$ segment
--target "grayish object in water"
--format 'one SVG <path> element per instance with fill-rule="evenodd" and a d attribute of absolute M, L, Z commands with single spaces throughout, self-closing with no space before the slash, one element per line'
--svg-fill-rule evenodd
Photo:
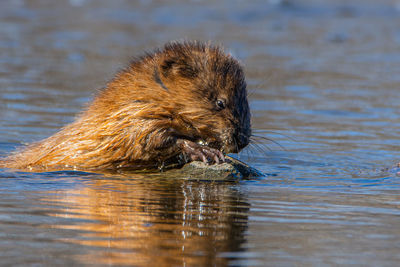
<path fill-rule="evenodd" d="M 221 164 L 208 165 L 203 162 L 197 161 L 192 162 L 185 165 L 179 170 L 182 173 L 188 178 L 192 179 L 207 180 L 222 180 L 241 179 L 245 179 L 259 177 L 264 176 L 264 174 L 252 167 L 238 160 L 228 156 L 226 156 L 226 162 Z M 178 170 L 176 169 L 172 170 L 169 172 L 174 172 Z"/>

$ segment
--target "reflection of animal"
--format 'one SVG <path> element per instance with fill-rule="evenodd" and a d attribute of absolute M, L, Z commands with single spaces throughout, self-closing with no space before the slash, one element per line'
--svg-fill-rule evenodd
<path fill-rule="evenodd" d="M 244 74 L 240 64 L 220 48 L 195 42 L 169 43 L 164 48 L 145 55 L 132 62 L 128 67 L 117 74 L 97 96 L 84 112 L 73 122 L 51 137 L 27 147 L 24 151 L 10 156 L 3 162 L 5 167 L 35 170 L 61 168 L 96 169 L 128 167 L 140 168 L 160 166 L 167 161 L 182 159 L 186 161 L 198 160 L 210 163 L 224 162 L 224 153 L 233 153 L 239 151 L 248 144 L 251 133 L 250 124 L 250 116 Z"/>
<path fill-rule="evenodd" d="M 245 196 L 235 189 L 231 183 L 207 183 L 174 178 L 165 179 L 164 174 L 161 178 L 147 173 L 143 175 L 130 173 L 126 176 L 113 175 L 109 180 L 107 175 L 76 187 L 50 193 L 42 200 L 56 208 L 51 216 L 66 218 L 49 227 L 75 230 L 75 234 L 68 237 L 64 242 L 78 244 L 83 247 L 81 255 L 77 255 L 80 264 L 88 264 L 128 266 L 227 266 L 231 258 L 227 256 L 222 256 L 222 252 L 233 252 L 242 251 L 242 246 L 246 239 L 245 232 L 248 226 L 249 204 Z"/>

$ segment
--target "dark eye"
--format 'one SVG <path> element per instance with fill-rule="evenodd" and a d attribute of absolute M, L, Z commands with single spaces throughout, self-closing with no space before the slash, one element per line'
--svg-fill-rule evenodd
<path fill-rule="evenodd" d="M 221 110 L 225 108 L 226 107 L 225 100 L 223 99 L 219 99 L 216 101 L 217 109 L 220 110 Z"/>

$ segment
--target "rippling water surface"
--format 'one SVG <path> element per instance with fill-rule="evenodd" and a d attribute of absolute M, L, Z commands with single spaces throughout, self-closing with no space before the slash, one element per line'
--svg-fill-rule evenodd
<path fill-rule="evenodd" d="M 4 156 L 17 148 L 50 135 L 70 121 L 99 88 L 134 56 L 171 40 L 182 39 L 210 40 L 222 44 L 245 65 L 249 89 L 255 134 L 277 141 L 280 145 L 262 140 L 237 156 L 267 175 L 259 179 L 217 182 L 173 177 L 165 173 L 145 174 L 102 174 L 68 171 L 41 173 L 29 173 L 4 170 L 0 171 L 0 262 L 5 265 L 57 265 L 214 266 L 306 266 L 343 265 L 396 266 L 400 260 L 400 180 L 396 164 L 400 159 L 400 2 L 363 0 L 345 1 L 300 0 L 296 1 L 169 1 L 114 1 L 96 0 L 44 1 L 4 0 L 0 4 L 0 155 Z"/>

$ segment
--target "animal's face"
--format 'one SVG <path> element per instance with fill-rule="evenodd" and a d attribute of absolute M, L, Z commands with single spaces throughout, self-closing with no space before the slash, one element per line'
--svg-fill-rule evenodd
<path fill-rule="evenodd" d="M 175 129 L 183 136 L 197 142 L 223 151 L 227 153 L 238 152 L 248 144 L 251 132 L 249 107 L 247 97 L 246 84 L 243 71 L 238 62 L 230 56 L 224 54 L 220 49 L 200 46 L 189 48 L 181 45 L 172 46 L 160 66 L 160 81 L 166 90 L 170 90 L 175 99 L 169 100 L 175 102 L 177 113 L 175 118 L 180 120 L 182 127 Z"/>

